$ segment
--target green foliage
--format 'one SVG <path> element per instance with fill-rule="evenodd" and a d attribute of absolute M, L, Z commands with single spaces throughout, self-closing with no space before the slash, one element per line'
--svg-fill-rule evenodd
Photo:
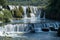
<path fill-rule="evenodd" d="M 0 21 L 2 20 L 3 16 L 3 14 L 1 14 L 2 11 L 0 11 Z"/>
<path fill-rule="evenodd" d="M 7 5 L 7 0 L 0 0 L 0 5 L 4 6 Z"/>
<path fill-rule="evenodd" d="M 15 4 L 27 5 L 33 5 L 37 6 L 40 5 L 41 6 L 48 5 L 48 0 L 8 0 L 10 4 L 14 4 L 12 3 L 15 2 Z"/>
<path fill-rule="evenodd" d="M 0 17 L 3 17 L 3 14 L 1 14 L 2 10 L 1 12 L 0 10 Z"/>
<path fill-rule="evenodd" d="M 4 11 L 3 9 L 4 17 L 5 18 L 12 18 L 12 15 L 10 11 L 6 9 Z"/>
<path fill-rule="evenodd" d="M 50 0 L 50 4 L 47 6 L 46 13 L 46 18 L 49 18 L 57 20 L 57 19 L 60 20 L 60 0 Z"/>
<path fill-rule="evenodd" d="M 10 11 L 6 9 L 5 10 L 1 10 L 0 13 L 0 21 L 6 22 L 4 23 L 10 22 L 10 19 L 12 19 L 12 15 Z"/>
<path fill-rule="evenodd" d="M 4 14 L 3 17 L 4 22 L 9 22 L 10 20 L 11 18 L 12 20 L 12 15 L 10 11 L 6 9 L 4 10 L 3 11 Z"/>

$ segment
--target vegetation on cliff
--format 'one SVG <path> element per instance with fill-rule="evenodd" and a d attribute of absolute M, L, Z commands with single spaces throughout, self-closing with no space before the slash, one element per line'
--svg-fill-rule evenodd
<path fill-rule="evenodd" d="M 60 0 L 50 0 L 49 3 L 49 4 L 46 9 L 46 18 L 57 20 L 60 20 Z"/>
<path fill-rule="evenodd" d="M 5 23 L 10 22 L 10 19 L 12 19 L 12 15 L 10 11 L 6 9 L 5 10 L 1 10 L 0 13 L 0 21 L 7 22 Z"/>

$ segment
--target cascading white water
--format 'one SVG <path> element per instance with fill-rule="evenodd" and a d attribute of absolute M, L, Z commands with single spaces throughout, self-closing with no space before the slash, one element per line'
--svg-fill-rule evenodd
<path fill-rule="evenodd" d="M 27 16 L 26 12 L 27 6 L 22 6 L 24 12 L 24 16 L 23 20 L 24 18 L 24 23 L 28 22 L 27 21 L 26 18 L 27 20 Z"/>
<path fill-rule="evenodd" d="M 36 13 L 37 13 L 37 20 L 40 20 L 41 13 L 41 9 L 38 9 Z"/>
<path fill-rule="evenodd" d="M 27 18 L 26 11 L 27 6 L 22 6 L 24 13 L 24 18 Z"/>
<path fill-rule="evenodd" d="M 40 9 L 38 10 L 38 7 L 35 7 L 35 6 L 30 6 L 31 13 L 30 14 L 31 17 L 29 18 L 29 17 L 27 17 L 27 11 L 26 10 L 28 8 L 28 6 L 22 6 L 24 12 L 24 17 L 23 20 L 24 20 L 24 23 L 27 23 L 27 22 L 33 23 L 36 22 L 37 20 L 40 20 L 40 14 L 41 14 L 41 10 Z M 27 26 L 26 24 L 25 25 L 24 24 L 20 24 L 20 25 L 10 25 L 11 26 L 11 28 L 9 27 L 9 25 L 8 26 L 6 26 L 6 30 L 7 30 L 7 32 L 10 32 L 11 31 L 11 32 L 21 32 L 21 31 L 24 31 L 24 26 L 26 27 Z M 40 31 L 40 28 L 38 29 Z M 26 30 L 27 31 L 28 29 Z M 27 19 L 28 19 L 28 20 Z M 24 26 L 23 25 L 24 25 Z M 10 28 L 10 29 L 9 29 Z M 36 29 L 36 28 L 35 28 Z"/>
<path fill-rule="evenodd" d="M 14 25 L 12 24 L 8 24 L 4 26 L 5 28 L 5 32 L 8 33 L 8 32 L 13 33 L 23 32 L 27 32 L 23 30 L 25 30 L 26 29 L 24 28 L 28 26 L 25 24 L 14 24 Z"/>
<path fill-rule="evenodd" d="M 26 10 L 28 8 L 28 6 L 22 6 L 24 12 L 24 18 L 23 18 L 24 23 L 28 23 L 29 20 L 29 23 L 33 23 L 39 20 L 40 21 L 40 14 L 41 14 L 41 9 L 38 8 L 38 7 L 35 7 L 35 6 L 30 6 L 30 10 L 31 10 L 31 12 L 30 15 L 32 16 L 29 18 L 29 17 L 27 17 L 27 11 Z M 29 27 L 28 24 L 8 24 L 4 26 L 5 27 L 5 30 L 4 31 L 7 33 L 7 32 L 10 32 L 10 33 L 28 32 L 29 30 L 28 29 L 29 29 Z M 41 29 L 45 27 L 45 28 L 47 28 L 51 26 L 51 27 L 55 27 L 57 29 L 59 26 L 58 22 L 55 23 L 51 23 L 51 24 L 50 23 L 45 24 L 47 25 L 47 27 L 44 25 L 44 23 L 43 24 L 40 24 L 40 22 L 36 24 L 33 24 L 34 25 L 35 32 L 41 32 L 42 30 Z M 45 13 L 44 13 L 44 17 L 43 18 L 45 19 Z M 51 24 L 53 24 L 51 25 Z M 28 19 L 28 20 L 27 20 Z M 2 29 L 1 29 L 2 30 Z M 1 34 L 2 35 L 2 34 Z M 12 35 L 11 36 L 12 36 Z M 15 35 L 14 36 L 15 36 Z"/>
<path fill-rule="evenodd" d="M 17 32 L 15 33 L 22 32 L 28 32 L 29 30 L 29 25 L 31 25 L 31 27 L 33 27 L 32 24 L 16 24 L 12 25 L 13 24 L 8 24 L 4 26 L 5 28 L 5 32 L 7 33 L 8 32 L 13 33 Z M 53 27 L 57 29 L 59 26 L 59 24 L 57 23 L 48 23 L 44 24 L 43 22 L 43 24 L 39 23 L 33 24 L 34 26 L 35 32 L 41 32 L 42 30 L 40 29 L 44 28 L 48 28 L 49 30 L 49 27 Z"/>
<path fill-rule="evenodd" d="M 33 22 L 33 24 L 36 20 L 36 16 L 35 15 L 37 10 L 36 9 L 38 8 L 31 6 L 30 8 L 31 10 L 31 14 L 30 12 L 31 18 L 31 22 Z"/>
<path fill-rule="evenodd" d="M 40 21 L 40 18 L 41 10 L 38 10 L 38 7 L 33 6 L 29 6 L 31 11 L 30 16 L 32 17 L 27 17 L 27 13 L 26 8 L 27 10 L 28 6 L 22 6 L 22 7 L 24 11 L 24 19 L 23 17 L 24 23 L 29 22 L 33 23 L 37 21 L 39 19 Z"/>
<path fill-rule="evenodd" d="M 22 20 L 22 22 L 26 23 L 30 23 L 28 22 L 34 23 L 39 20 L 40 22 L 40 19 L 41 9 L 40 9 L 36 6 L 20 6 L 23 8 L 24 14 Z M 31 13 L 29 13 L 31 17 L 27 17 L 27 13 L 28 14 L 26 9 L 29 7 L 31 11 Z M 19 19 L 19 21 L 15 20 L 12 21 L 15 22 L 21 22 Z M 13 6 L 10 6 L 11 9 Z M 16 7 L 18 8 L 17 5 Z M 15 7 L 14 6 L 14 8 L 15 8 Z"/>
<path fill-rule="evenodd" d="M 14 26 L 11 24 L 7 24 L 9 25 L 5 25 L 5 32 L 13 32 L 14 30 Z"/>

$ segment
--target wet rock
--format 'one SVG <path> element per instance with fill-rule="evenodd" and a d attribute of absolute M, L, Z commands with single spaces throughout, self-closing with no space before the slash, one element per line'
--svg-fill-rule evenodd
<path fill-rule="evenodd" d="M 56 30 L 54 27 L 50 27 L 51 32 L 52 31 L 56 31 Z"/>
<path fill-rule="evenodd" d="M 30 33 L 35 33 L 34 26 L 34 24 L 29 24 L 32 26 L 29 27 Z"/>
<path fill-rule="evenodd" d="M 57 36 L 59 36 L 60 38 L 60 27 L 59 27 L 57 32 Z"/>
<path fill-rule="evenodd" d="M 49 30 L 50 29 L 44 28 L 42 28 L 42 31 L 48 32 Z"/>

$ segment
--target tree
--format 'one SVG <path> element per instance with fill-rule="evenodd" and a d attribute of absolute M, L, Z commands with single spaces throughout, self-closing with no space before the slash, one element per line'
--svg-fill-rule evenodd
<path fill-rule="evenodd" d="M 0 0 L 0 5 L 4 6 L 3 7 L 3 8 L 7 8 L 8 2 L 7 4 L 7 0 Z"/>
<path fill-rule="evenodd" d="M 9 20 L 12 19 L 12 15 L 10 11 L 6 9 L 4 10 L 3 11 L 4 15 L 3 16 L 4 23 L 5 21 L 6 23 L 11 21 Z"/>
<path fill-rule="evenodd" d="M 60 7 L 59 9 L 60 5 L 60 0 L 50 0 L 50 4 L 47 6 L 46 13 L 46 18 L 54 19 L 57 20 L 57 19 L 60 20 Z"/>
<path fill-rule="evenodd" d="M 5 18 L 12 18 L 12 15 L 10 11 L 6 9 L 4 11 L 3 9 L 4 17 Z"/>
<path fill-rule="evenodd" d="M 3 5 L 7 5 L 7 0 L 0 0 L 0 5 L 5 6 Z"/>

